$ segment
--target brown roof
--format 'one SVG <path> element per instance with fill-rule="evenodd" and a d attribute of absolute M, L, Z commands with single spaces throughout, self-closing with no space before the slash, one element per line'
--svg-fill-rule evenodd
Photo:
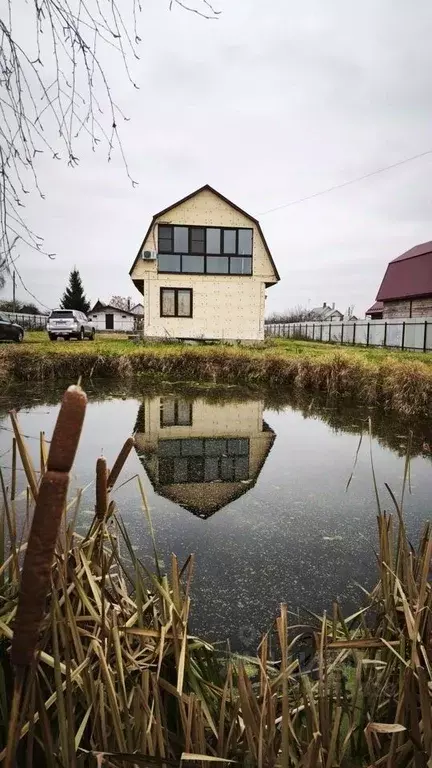
<path fill-rule="evenodd" d="M 377 301 L 366 311 L 366 315 L 378 313 L 382 313 L 384 308 L 384 305 L 382 301 Z"/>
<path fill-rule="evenodd" d="M 432 294 L 432 241 L 415 246 L 389 263 L 377 295 L 377 301 L 383 301 L 424 296 Z"/>
<path fill-rule="evenodd" d="M 139 258 L 142 248 L 156 220 L 174 208 L 187 201 L 198 194 L 206 190 L 211 192 L 237 211 L 251 220 L 256 225 L 263 242 L 278 281 L 281 280 L 269 248 L 262 230 L 259 221 L 238 206 L 209 185 L 206 184 L 174 203 L 164 209 L 153 215 L 151 222 L 141 244 L 136 257 L 129 273 L 131 275 L 134 268 Z"/>

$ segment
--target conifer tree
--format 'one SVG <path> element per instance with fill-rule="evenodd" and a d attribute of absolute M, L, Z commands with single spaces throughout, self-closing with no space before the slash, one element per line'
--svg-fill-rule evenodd
<path fill-rule="evenodd" d="M 71 272 L 69 278 L 69 283 L 61 299 L 60 306 L 63 309 L 74 309 L 82 312 L 88 314 L 90 310 L 90 304 L 85 294 L 80 275 L 78 270 L 75 267 Z"/>

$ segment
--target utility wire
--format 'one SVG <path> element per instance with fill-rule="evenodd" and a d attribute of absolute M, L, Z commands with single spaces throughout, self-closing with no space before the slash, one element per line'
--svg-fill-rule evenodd
<path fill-rule="evenodd" d="M 426 151 L 378 169 L 363 175 L 314 193 L 305 197 L 293 200 L 262 212 L 257 215 L 261 216 L 302 203 L 320 196 L 356 183 L 387 171 L 432 154 L 432 149 Z"/>
<path fill-rule="evenodd" d="M 28 289 L 23 280 L 19 271 L 15 265 L 15 270 L 21 284 L 23 288 L 36 302 L 38 304 L 44 308 L 51 312 L 51 308 L 49 307 L 45 304 L 39 299 Z"/>

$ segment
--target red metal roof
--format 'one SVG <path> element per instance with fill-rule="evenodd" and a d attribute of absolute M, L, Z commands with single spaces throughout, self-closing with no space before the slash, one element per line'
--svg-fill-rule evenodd
<path fill-rule="evenodd" d="M 366 315 L 378 313 L 382 313 L 384 308 L 384 304 L 380 301 L 376 301 L 366 312 Z"/>
<path fill-rule="evenodd" d="M 383 301 L 432 295 L 432 241 L 415 246 L 389 263 L 377 295 L 377 301 Z"/>

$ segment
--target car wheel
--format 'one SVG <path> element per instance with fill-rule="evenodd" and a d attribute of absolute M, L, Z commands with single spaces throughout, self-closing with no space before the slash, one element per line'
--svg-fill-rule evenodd
<path fill-rule="evenodd" d="M 78 340 L 83 341 L 85 337 L 84 329 L 82 327 L 79 333 Z"/>
<path fill-rule="evenodd" d="M 54 334 L 50 333 L 49 335 L 49 339 L 52 341 L 57 341 L 57 336 Z"/>
<path fill-rule="evenodd" d="M 17 337 L 16 339 L 17 343 L 21 343 L 23 341 L 24 335 L 23 331 L 22 330 L 18 332 Z"/>

